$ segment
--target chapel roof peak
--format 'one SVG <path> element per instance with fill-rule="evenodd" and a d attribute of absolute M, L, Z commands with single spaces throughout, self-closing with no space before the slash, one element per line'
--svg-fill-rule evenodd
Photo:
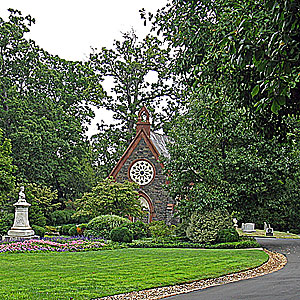
<path fill-rule="evenodd" d="M 136 129 L 136 133 L 139 134 L 139 132 L 143 129 L 149 137 L 150 135 L 150 126 L 151 128 L 150 120 L 150 116 L 149 112 L 145 106 L 143 106 L 140 110 L 138 115 L 138 119 Z"/>

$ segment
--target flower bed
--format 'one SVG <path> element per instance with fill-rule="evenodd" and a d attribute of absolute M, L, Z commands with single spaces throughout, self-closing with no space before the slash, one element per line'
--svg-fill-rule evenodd
<path fill-rule="evenodd" d="M 110 246 L 101 239 L 91 238 L 93 239 L 81 238 L 63 238 L 57 237 L 55 238 L 35 239 L 29 240 L 10 242 L 6 242 L 0 243 L 0 253 L 10 253 L 33 252 L 76 252 L 83 251 L 100 250 L 109 248 Z"/>

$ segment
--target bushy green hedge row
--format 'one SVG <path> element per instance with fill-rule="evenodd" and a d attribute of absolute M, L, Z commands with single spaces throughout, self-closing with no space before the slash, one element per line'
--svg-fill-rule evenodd
<path fill-rule="evenodd" d="M 211 211 L 196 212 L 192 215 L 191 219 L 181 223 L 182 224 L 168 226 L 162 221 L 155 221 L 150 224 L 146 224 L 140 221 L 132 223 L 129 219 L 113 215 L 101 215 L 85 223 L 79 225 L 73 224 L 68 224 L 57 227 L 47 226 L 46 231 L 49 232 L 56 231 L 59 227 L 59 235 L 76 236 L 80 235 L 100 237 L 106 239 L 110 239 L 117 242 L 129 242 L 133 239 L 136 240 L 149 237 L 153 238 L 154 242 L 152 246 L 163 245 L 186 245 L 183 247 L 195 247 L 193 246 L 202 247 L 204 245 L 239 241 L 239 235 L 232 226 L 231 218 L 227 212 L 223 210 L 215 210 Z M 43 228 L 36 227 L 36 231 L 42 236 L 44 235 Z"/>
<path fill-rule="evenodd" d="M 245 240 L 237 242 L 222 243 L 214 244 L 197 243 L 187 242 L 161 242 L 149 241 L 143 240 L 145 241 L 135 241 L 126 245 L 130 248 L 195 248 L 218 249 L 230 249 L 253 248 L 257 248 L 262 247 L 254 240 Z"/>

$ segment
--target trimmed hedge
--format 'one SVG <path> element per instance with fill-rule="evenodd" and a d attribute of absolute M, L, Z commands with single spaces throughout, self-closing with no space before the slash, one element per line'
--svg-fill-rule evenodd
<path fill-rule="evenodd" d="M 235 242 L 239 241 L 239 235 L 235 228 L 231 228 L 227 229 L 223 229 L 218 232 L 216 240 L 216 243 L 220 243 Z"/>
<path fill-rule="evenodd" d="M 111 240 L 115 242 L 120 242 L 131 243 L 133 238 L 132 234 L 128 228 L 126 227 L 118 227 L 113 229 L 112 228 L 110 235 Z"/>
<path fill-rule="evenodd" d="M 130 243 L 126 245 L 130 248 L 194 248 L 217 249 L 234 249 L 253 248 L 257 248 L 261 247 L 256 240 L 243 240 L 245 241 L 233 242 L 229 243 L 209 244 L 198 243 L 184 242 L 166 242 L 144 241 L 135 241 L 131 243 Z"/>
<path fill-rule="evenodd" d="M 41 237 L 44 237 L 46 231 L 45 228 L 41 227 L 42 226 L 33 225 L 31 226 L 35 233 L 37 235 Z"/>

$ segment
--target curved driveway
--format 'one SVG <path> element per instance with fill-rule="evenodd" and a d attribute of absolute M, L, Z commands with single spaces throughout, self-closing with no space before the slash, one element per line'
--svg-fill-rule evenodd
<path fill-rule="evenodd" d="M 219 300 L 246 300 L 250 299 L 269 300 L 300 300 L 300 240 L 292 239 L 287 239 L 259 238 L 258 241 L 264 248 L 281 253 L 287 256 L 288 263 L 284 268 L 276 272 L 266 275 L 250 279 L 213 287 L 198 291 L 167 298 L 171 300 Z"/>

